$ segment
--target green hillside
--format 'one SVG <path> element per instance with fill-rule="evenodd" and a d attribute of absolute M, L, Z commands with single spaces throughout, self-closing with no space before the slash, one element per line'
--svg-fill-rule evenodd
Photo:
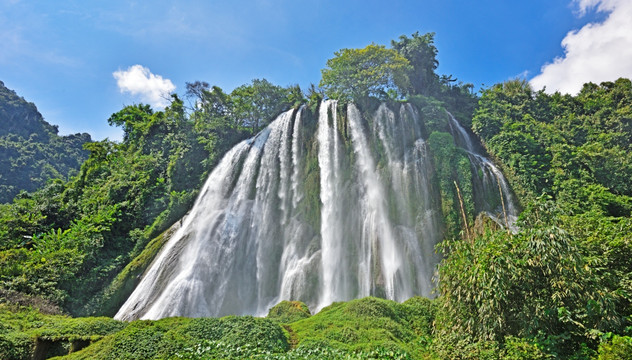
<path fill-rule="evenodd" d="M 83 144 L 90 142 L 91 138 L 87 133 L 64 136 L 59 136 L 57 127 L 46 122 L 33 103 L 28 102 L 13 91 L 9 89 L 0 80 L 0 203 L 8 203 L 21 191 L 31 192 L 43 186 L 48 180 L 53 178 L 66 179 L 71 175 L 76 174 L 81 164 L 87 159 L 89 152 L 83 149 Z"/>

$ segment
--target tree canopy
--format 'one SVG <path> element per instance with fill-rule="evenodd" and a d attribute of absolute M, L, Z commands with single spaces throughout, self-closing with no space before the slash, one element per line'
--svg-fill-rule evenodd
<path fill-rule="evenodd" d="M 393 49 L 388 49 L 382 45 L 371 44 L 362 49 L 343 49 L 334 53 L 335 57 L 327 61 L 327 68 L 323 69 L 320 85 L 325 91 L 326 95 L 333 99 L 350 100 L 369 96 L 373 96 L 383 99 L 387 98 L 390 91 L 397 96 L 402 96 L 409 86 L 408 73 L 411 69 L 409 61 Z"/>
<path fill-rule="evenodd" d="M 391 43 L 392 48 L 409 61 L 411 67 L 408 72 L 409 86 L 408 92 L 413 94 L 430 95 L 436 94 L 439 89 L 439 76 L 434 72 L 439 64 L 436 58 L 438 51 L 434 44 L 434 33 L 429 33 L 421 35 L 417 31 L 409 38 L 404 35 L 400 36 L 398 41 L 392 40 Z"/>
<path fill-rule="evenodd" d="M 416 101 L 416 97 L 431 97 L 442 102 L 451 113 L 464 124 L 469 125 L 477 100 L 472 90 L 473 85 L 460 83 L 450 75 L 438 75 L 435 71 L 439 64 L 436 58 L 438 51 L 434 44 L 434 33 L 421 34 L 417 32 L 408 37 L 403 35 L 397 40 L 391 41 L 391 49 L 381 45 L 371 44 L 361 49 L 342 49 L 334 53 L 334 57 L 328 60 L 325 69 L 321 70 L 322 76 L 319 86 L 323 89 L 325 96 L 334 99 L 361 102 L 371 97 L 383 101 L 389 99 Z M 420 98 L 421 103 L 427 101 Z"/>

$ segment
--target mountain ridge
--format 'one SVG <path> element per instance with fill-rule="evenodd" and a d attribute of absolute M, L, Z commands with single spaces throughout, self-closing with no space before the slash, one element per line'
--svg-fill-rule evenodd
<path fill-rule="evenodd" d="M 49 180 L 55 178 L 67 179 L 71 175 L 77 172 L 82 162 L 87 159 L 89 152 L 83 149 L 83 144 L 93 141 L 88 133 L 80 133 L 63 136 L 58 136 L 58 127 L 46 122 L 34 103 L 27 101 L 14 91 L 9 89 L 0 80 L 0 203 L 10 202 L 21 191 L 31 192 L 41 187 Z"/>

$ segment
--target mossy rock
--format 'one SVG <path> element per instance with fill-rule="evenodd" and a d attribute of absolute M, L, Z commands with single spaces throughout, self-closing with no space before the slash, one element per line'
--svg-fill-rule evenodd
<path fill-rule="evenodd" d="M 291 323 L 303 319 L 310 317 L 311 315 L 310 311 L 306 304 L 300 301 L 283 301 L 270 309 L 267 318 L 273 320 L 277 321 L 280 323 Z"/>
<path fill-rule="evenodd" d="M 9 333 L 0 334 L 0 359 L 13 360 L 28 359 L 32 358 L 35 342 L 32 337 L 24 333 L 9 332 Z"/>
<path fill-rule="evenodd" d="M 182 225 L 184 218 L 176 222 L 165 231 L 151 240 L 139 255 L 134 258 L 112 281 L 104 290 L 88 302 L 88 304 L 76 315 L 85 316 L 114 316 L 131 294 L 140 282 L 143 274 L 149 267 L 158 254 L 161 248 L 163 247 Z"/>
<path fill-rule="evenodd" d="M 67 316 L 45 314 L 31 307 L 0 304 L 0 359 L 4 360 L 43 359 L 58 355 L 66 355 L 72 352 L 76 352 L 109 335 L 122 331 L 129 324 L 104 317 L 96 318 L 71 318 Z"/>

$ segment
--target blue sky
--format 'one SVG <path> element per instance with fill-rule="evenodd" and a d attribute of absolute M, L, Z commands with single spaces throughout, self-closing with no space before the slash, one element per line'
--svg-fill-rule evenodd
<path fill-rule="evenodd" d="M 387 45 L 402 34 L 435 32 L 440 74 L 449 74 L 478 88 L 517 77 L 527 78 L 535 87 L 574 93 L 581 82 L 613 80 L 620 76 L 632 77 L 632 0 L 540 0 L 518 1 L 494 0 L 393 0 L 389 1 L 357 0 L 343 1 L 323 0 L 143 1 L 96 0 L 92 1 L 0 0 L 0 80 L 20 95 L 35 103 L 48 122 L 58 125 L 62 134 L 88 132 L 96 139 L 121 139 L 121 130 L 107 125 L 107 118 L 127 104 L 145 102 L 160 106 L 159 91 L 174 91 L 183 95 L 186 82 L 206 81 L 228 91 L 255 78 L 265 78 L 278 85 L 298 84 L 305 88 L 320 81 L 320 71 L 336 49 L 364 47 L 372 42 Z"/>

